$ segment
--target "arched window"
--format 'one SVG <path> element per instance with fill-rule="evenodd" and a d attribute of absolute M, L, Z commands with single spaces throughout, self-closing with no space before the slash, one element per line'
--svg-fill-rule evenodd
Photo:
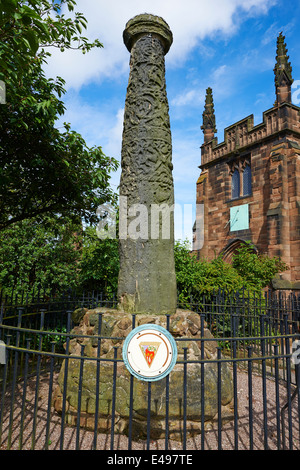
<path fill-rule="evenodd" d="M 232 175 L 231 186 L 232 194 L 232 198 L 238 198 L 240 195 L 240 175 L 238 169 L 236 168 L 233 173 Z"/>
<path fill-rule="evenodd" d="M 250 195 L 252 191 L 251 182 L 251 168 L 249 164 L 247 164 L 243 172 L 243 196 L 245 196 Z"/>

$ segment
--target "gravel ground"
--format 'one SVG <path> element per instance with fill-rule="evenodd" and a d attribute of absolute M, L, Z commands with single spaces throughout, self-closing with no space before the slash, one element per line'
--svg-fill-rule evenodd
<path fill-rule="evenodd" d="M 35 395 L 35 381 L 29 381 L 26 394 L 26 399 L 24 409 L 22 402 L 22 383 L 15 391 L 13 415 L 10 408 L 11 398 L 5 401 L 2 429 L 2 437 L 0 443 L 0 449 L 18 450 L 22 441 L 22 450 L 45 450 L 45 443 L 48 403 L 48 382 L 46 377 L 40 381 L 38 406 L 36 410 L 36 420 L 34 419 L 35 413 L 34 399 Z M 278 448 L 277 435 L 276 404 L 275 382 L 271 379 L 267 380 L 266 388 L 267 404 L 267 436 L 264 435 L 263 385 L 261 377 L 253 374 L 252 378 L 253 386 L 253 450 L 264 450 L 266 440 L 270 450 Z M 248 379 L 247 374 L 241 371 L 238 374 L 237 386 L 238 402 L 238 417 L 236 429 L 233 421 L 223 425 L 221 438 L 222 438 L 222 450 L 249 450 L 249 412 Z M 65 427 L 63 438 L 63 450 L 92 450 L 94 437 L 92 432 L 81 429 L 78 437 L 76 428 Z M 115 435 L 113 446 L 111 449 L 111 435 L 98 434 L 97 441 L 97 450 L 128 450 L 128 437 L 121 435 Z M 48 450 L 61 450 L 61 419 L 55 412 L 51 411 L 51 422 L 49 431 Z M 298 399 L 292 401 L 291 440 L 293 450 L 300 450 L 299 429 Z M 218 430 L 216 425 L 205 432 L 204 441 L 204 449 L 211 450 L 218 450 Z M 187 440 L 186 445 L 186 450 L 202 450 L 202 444 L 201 433 L 195 437 Z M 279 384 L 280 408 L 287 402 L 287 395 L 286 386 Z M 165 450 L 165 439 L 150 442 L 150 450 Z M 132 450 L 146 450 L 148 444 L 144 441 L 132 442 Z M 182 442 L 169 441 L 169 450 L 183 450 Z M 286 448 L 289 448 L 289 432 L 286 411 L 285 420 Z M 24 416 L 24 424 L 22 429 L 22 416 Z M 237 435 L 237 443 L 234 442 Z"/>

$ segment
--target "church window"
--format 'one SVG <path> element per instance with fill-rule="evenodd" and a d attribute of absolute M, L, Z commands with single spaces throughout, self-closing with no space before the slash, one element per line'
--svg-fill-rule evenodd
<path fill-rule="evenodd" d="M 251 170 L 250 159 L 241 159 L 235 162 L 229 167 L 230 171 L 231 179 L 231 198 L 234 199 L 251 195 L 252 191 Z"/>
<path fill-rule="evenodd" d="M 251 194 L 251 168 L 249 164 L 247 164 L 243 172 L 243 196 L 246 196 Z"/>
<path fill-rule="evenodd" d="M 232 176 L 231 184 L 232 194 L 232 198 L 238 198 L 240 195 L 240 174 L 238 169 L 236 168 L 233 173 Z"/>

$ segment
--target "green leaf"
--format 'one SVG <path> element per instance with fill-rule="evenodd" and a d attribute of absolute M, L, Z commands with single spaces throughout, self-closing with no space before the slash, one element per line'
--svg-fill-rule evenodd
<path fill-rule="evenodd" d="M 18 0 L 0 0 L 0 7 L 1 11 L 9 13 L 13 12 L 17 7 L 18 3 Z"/>
<path fill-rule="evenodd" d="M 39 42 L 33 30 L 29 30 L 24 34 L 24 38 L 27 39 L 28 42 L 32 51 L 33 55 L 35 55 L 39 47 Z"/>

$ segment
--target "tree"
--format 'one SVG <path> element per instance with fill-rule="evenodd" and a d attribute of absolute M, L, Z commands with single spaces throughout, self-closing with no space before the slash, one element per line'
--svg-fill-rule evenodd
<path fill-rule="evenodd" d="M 28 291 L 42 289 L 49 293 L 77 286 L 79 276 L 82 242 L 83 235 L 78 229 L 78 225 L 74 225 L 70 219 L 62 224 L 60 218 L 52 218 L 45 216 L 42 225 L 38 220 L 33 218 L 19 222 L 0 232 L 0 285 L 7 292 L 12 291 L 16 293 L 22 291 Z"/>
<path fill-rule="evenodd" d="M 80 33 L 86 26 L 86 21 L 82 13 L 75 13 L 74 19 L 66 18 L 62 11 L 63 6 L 72 12 L 76 4 L 74 0 L 63 0 L 58 3 L 44 0 L 0 0 L 0 83 L 4 81 L 6 88 L 6 104 L 0 106 L 0 230 L 22 220 L 47 214 L 51 216 L 58 213 L 63 217 L 82 218 L 91 223 L 97 222 L 96 210 L 99 205 L 114 197 L 109 184 L 110 172 L 117 168 L 117 161 L 104 155 L 101 147 L 89 148 L 81 135 L 71 129 L 70 125 L 65 123 L 63 131 L 59 131 L 55 126 L 57 119 L 64 114 L 64 103 L 60 100 L 65 92 L 63 78 L 47 79 L 42 67 L 50 53 L 45 50 L 56 46 L 62 50 L 76 48 L 84 53 L 95 47 L 103 47 L 98 40 L 91 43 Z"/>
<path fill-rule="evenodd" d="M 92 227 L 88 227 L 84 232 L 82 252 L 80 267 L 79 283 L 84 289 L 91 290 L 97 290 L 102 292 L 106 296 L 112 295 L 117 293 L 118 284 L 119 262 L 119 250 L 118 239 L 109 239 L 109 238 L 101 240 L 97 237 L 96 230 Z"/>
<path fill-rule="evenodd" d="M 77 291 L 84 290 L 88 291 L 97 290 L 107 297 L 117 293 L 119 264 L 118 239 L 109 239 L 99 240 L 94 227 L 88 227 L 84 230 L 70 220 L 62 223 L 61 218 L 45 216 L 42 225 L 39 220 L 33 218 L 16 223 L 12 226 L 0 232 L 0 286 L 7 294 L 41 290 L 49 294 L 63 292 L 70 288 Z"/>

